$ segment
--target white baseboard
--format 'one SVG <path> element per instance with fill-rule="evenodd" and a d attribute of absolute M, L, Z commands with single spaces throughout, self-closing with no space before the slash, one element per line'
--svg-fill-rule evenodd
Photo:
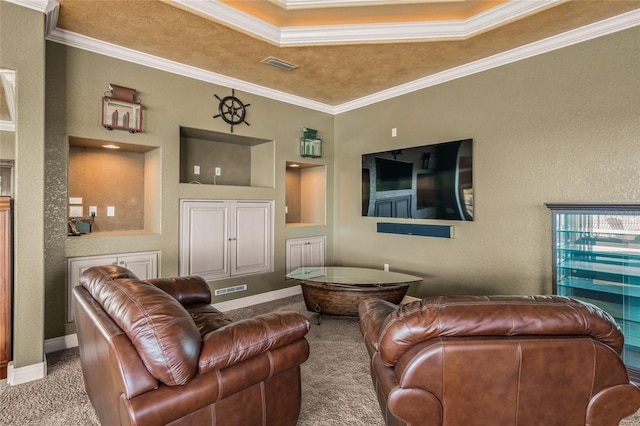
<path fill-rule="evenodd" d="M 46 339 L 44 343 L 44 350 L 45 354 L 62 350 L 78 346 L 77 334 L 72 334 L 49 339 Z"/>
<path fill-rule="evenodd" d="M 36 380 L 44 378 L 47 373 L 47 365 L 46 360 L 42 362 L 18 368 L 14 367 L 13 362 L 9 362 L 7 369 L 7 383 L 10 385 L 17 385 Z"/>
<path fill-rule="evenodd" d="M 300 285 L 295 286 L 260 294 L 218 303 L 212 303 L 214 307 L 222 312 L 277 300 L 283 298 L 297 295 L 303 293 Z M 68 335 L 62 336 L 45 340 L 44 345 L 45 354 L 79 346 L 76 333 Z M 45 376 L 46 374 L 46 364 L 45 366 Z"/>

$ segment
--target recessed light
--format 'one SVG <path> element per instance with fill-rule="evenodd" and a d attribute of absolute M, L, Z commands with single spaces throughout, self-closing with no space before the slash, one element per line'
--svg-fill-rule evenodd
<path fill-rule="evenodd" d="M 300 166 L 299 164 L 293 163 L 288 165 L 290 166 L 288 167 L 293 168 L 299 168 Z"/>
<path fill-rule="evenodd" d="M 120 147 L 114 144 L 106 144 L 101 146 L 104 148 L 111 149 L 120 149 Z"/>

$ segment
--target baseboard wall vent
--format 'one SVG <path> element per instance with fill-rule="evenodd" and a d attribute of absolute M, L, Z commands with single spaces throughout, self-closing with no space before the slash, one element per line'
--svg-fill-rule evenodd
<path fill-rule="evenodd" d="M 247 290 L 247 286 L 248 285 L 245 284 L 241 285 L 224 288 L 218 289 L 216 289 L 214 293 L 216 297 L 217 296 L 233 293 Z"/>

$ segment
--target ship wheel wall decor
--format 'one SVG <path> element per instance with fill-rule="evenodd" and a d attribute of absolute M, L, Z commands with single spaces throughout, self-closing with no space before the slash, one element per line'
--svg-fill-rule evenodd
<path fill-rule="evenodd" d="M 218 109 L 218 114 L 214 115 L 213 118 L 221 117 L 226 123 L 230 124 L 231 128 L 231 133 L 233 133 L 233 126 L 243 123 L 250 125 L 246 120 L 246 108 L 251 104 L 243 104 L 235 95 L 235 89 L 232 89 L 232 95 L 221 98 L 216 94 L 213 95 L 219 100 Z"/>

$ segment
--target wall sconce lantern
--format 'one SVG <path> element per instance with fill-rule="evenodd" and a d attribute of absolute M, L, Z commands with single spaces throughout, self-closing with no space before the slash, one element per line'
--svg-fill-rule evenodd
<path fill-rule="evenodd" d="M 135 100 L 136 90 L 112 84 L 109 83 L 110 93 L 106 93 L 103 98 L 102 117 L 102 126 L 110 130 L 115 129 L 128 131 L 131 133 L 136 133 L 142 131 L 142 105 Z"/>
<path fill-rule="evenodd" d="M 303 157 L 319 158 L 322 157 L 322 140 L 317 137 L 317 130 L 308 128 L 303 128 L 303 136 L 300 140 L 300 155 Z"/>

